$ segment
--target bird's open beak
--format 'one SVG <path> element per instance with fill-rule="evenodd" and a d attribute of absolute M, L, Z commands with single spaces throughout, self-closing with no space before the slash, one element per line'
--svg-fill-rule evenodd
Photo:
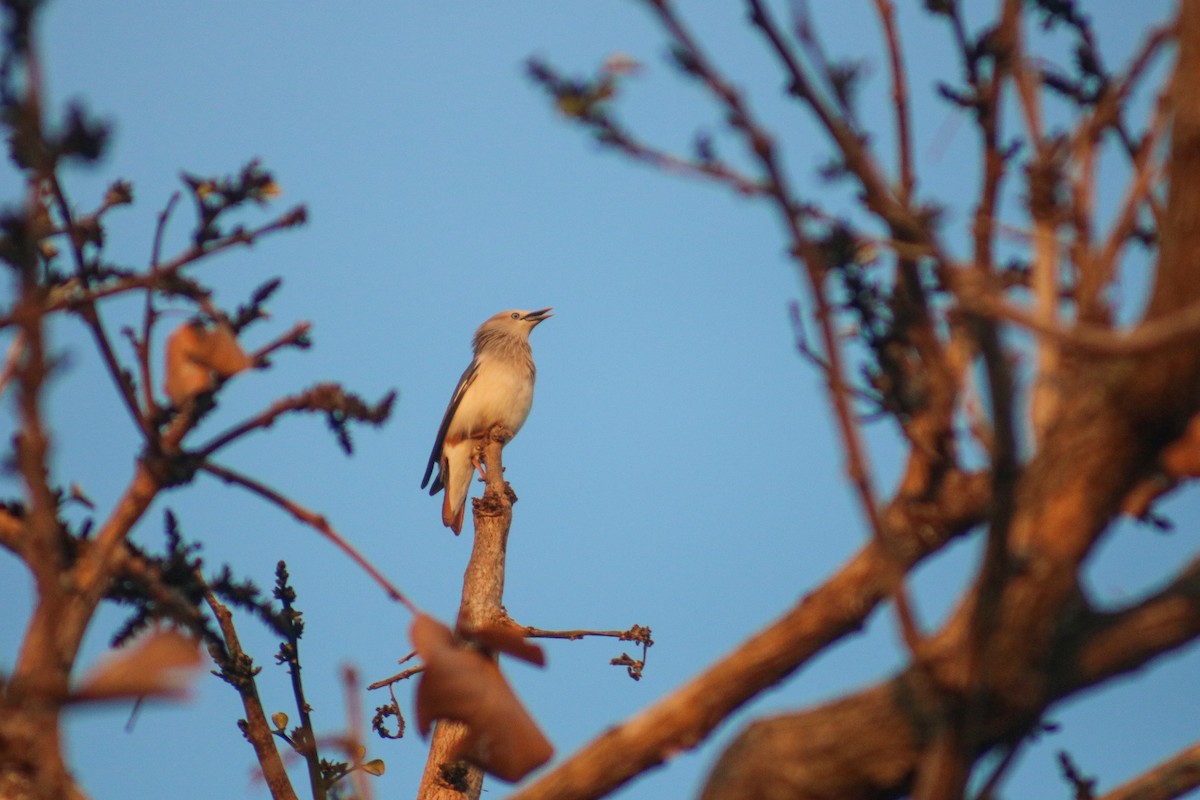
<path fill-rule="evenodd" d="M 546 319 L 553 315 L 548 312 L 552 311 L 552 307 L 530 312 L 523 318 L 526 321 L 530 321 L 535 326 Z"/>

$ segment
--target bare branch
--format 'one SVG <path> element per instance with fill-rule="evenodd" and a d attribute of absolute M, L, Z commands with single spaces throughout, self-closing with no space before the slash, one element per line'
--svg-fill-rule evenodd
<path fill-rule="evenodd" d="M 412 613 L 418 613 L 417 607 L 402 593 L 369 561 L 335 531 L 324 516 L 311 511 L 256 480 L 206 460 L 199 468 L 229 483 L 241 486 L 285 511 L 301 522 L 316 530 L 328 539 L 361 568 L 380 586 L 391 599 L 403 605 Z"/>
<path fill-rule="evenodd" d="M 898 160 L 900 165 L 900 179 L 898 197 L 901 203 L 906 205 L 911 201 L 915 184 L 915 176 L 913 164 L 913 151 L 910 127 L 910 113 L 907 88 L 907 75 L 898 31 L 895 21 L 895 8 L 892 0 L 873 0 L 884 31 L 892 82 L 892 96 L 896 120 Z"/>
<path fill-rule="evenodd" d="M 254 750 L 265 781 L 274 800 L 293 800 L 297 797 L 275 744 L 274 737 L 260 698 L 253 676 L 244 676 L 235 682 L 230 675 L 229 681 L 239 693 L 246 716 L 241 727 L 243 734 Z M 247 662 L 249 658 L 242 649 L 230 610 L 210 591 L 206 596 L 206 602 L 214 614 L 221 630 L 230 663 L 235 664 Z"/>
<path fill-rule="evenodd" d="M 695 747 L 729 714 L 763 690 L 777 684 L 826 647 L 859 628 L 878 603 L 889 597 L 890 575 L 897 566 L 907 569 L 986 516 L 989 480 L 986 475 L 948 474 L 936 496 L 928 504 L 898 497 L 881 515 L 887 521 L 886 546 L 873 539 L 832 577 L 770 626 L 764 628 L 677 691 L 615 728 L 610 729 L 530 785 L 515 793 L 509 800 L 572 800 L 599 796 L 618 787 L 640 773 L 661 764 L 681 750 Z"/>
<path fill-rule="evenodd" d="M 1096 800 L 1172 800 L 1183 797 L 1200 786 L 1200 742 L 1179 752 L 1137 777 L 1099 796 Z"/>

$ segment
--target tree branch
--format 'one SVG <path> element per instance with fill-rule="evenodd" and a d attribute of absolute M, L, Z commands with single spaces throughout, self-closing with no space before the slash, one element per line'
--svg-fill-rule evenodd
<path fill-rule="evenodd" d="M 461 631 L 476 630 L 509 619 L 503 607 L 506 553 L 515 495 L 503 477 L 502 448 L 513 434 L 495 426 L 481 445 L 486 481 L 484 496 L 473 500 L 474 524 L 474 543 L 464 577 L 457 629 Z M 478 766 L 468 765 L 451 780 L 446 777 L 454 772 L 449 756 L 467 735 L 467 726 L 460 722 L 442 719 L 436 723 L 429 752 L 417 795 L 419 800 L 478 800 L 482 790 L 483 772 Z"/>
<path fill-rule="evenodd" d="M 595 739 L 537 781 L 514 794 L 509 800 L 571 800 L 595 797 L 615 789 L 637 775 L 668 760 L 674 753 L 695 747 L 733 711 L 764 690 L 778 683 L 835 641 L 860 629 L 873 609 L 889 596 L 888 575 L 898 565 L 907 569 L 984 519 L 989 501 L 987 475 L 949 472 L 927 503 L 898 497 L 882 512 L 887 546 L 873 539 L 837 573 L 779 619 L 762 630 L 671 695 Z"/>

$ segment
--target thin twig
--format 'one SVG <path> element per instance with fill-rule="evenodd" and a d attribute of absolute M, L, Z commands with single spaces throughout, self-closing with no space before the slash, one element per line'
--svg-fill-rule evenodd
<path fill-rule="evenodd" d="M 680 157 L 642 142 L 627 131 L 619 127 L 609 118 L 603 123 L 604 143 L 614 146 L 632 158 L 668 173 L 712 180 L 729 185 L 740 194 L 746 196 L 760 196 L 768 193 L 768 187 L 739 172 L 720 160 L 696 160 Z"/>
<path fill-rule="evenodd" d="M 413 676 L 424 672 L 426 668 L 423 664 L 402 671 L 388 678 L 382 679 L 371 684 L 366 687 L 368 691 L 385 687 L 407 679 Z"/>
<path fill-rule="evenodd" d="M 1001 781 L 1008 773 L 1013 764 L 1015 764 L 1017 755 L 1021 749 L 1021 741 L 1008 746 L 1001 759 L 991 771 L 984 783 L 975 795 L 974 800 L 994 800 L 996 791 Z"/>
<path fill-rule="evenodd" d="M 532 638 L 562 639 L 576 641 L 591 636 L 614 638 L 625 641 L 642 641 L 636 636 L 629 631 L 605 631 L 578 629 L 574 630 L 548 630 L 540 629 L 530 626 L 520 626 L 527 637 Z"/>
<path fill-rule="evenodd" d="M 413 614 L 419 613 L 419 609 L 372 564 L 334 530 L 325 517 L 307 509 L 260 482 L 207 460 L 199 468 L 229 483 L 239 485 L 282 509 L 298 520 L 316 530 L 328 539 L 361 568 L 380 586 L 391 599 L 402 604 Z"/>
<path fill-rule="evenodd" d="M 87 325 L 99 350 L 108 372 L 134 424 L 149 442 L 153 437 L 151 421 L 140 410 L 132 387 L 126 379 L 128 373 L 120 364 L 104 326 L 100 311 L 93 301 L 85 300 L 75 305 L 76 309 Z M 73 220 L 71 206 L 57 176 L 52 173 L 47 177 L 60 215 L 67 229 L 74 232 L 76 224 Z M 77 276 L 86 292 L 90 285 L 89 269 L 83 251 L 83 245 L 79 237 L 72 235 L 68 237 L 75 264 Z"/>
<path fill-rule="evenodd" d="M 0 372 L 0 395 L 2 395 L 8 383 L 16 372 L 18 362 L 24 348 L 24 344 L 25 335 L 24 331 L 17 331 L 13 339 L 10 343 L 7 351 L 3 368 Z"/>
<path fill-rule="evenodd" d="M 892 82 L 892 95 L 896 121 L 898 158 L 900 166 L 900 183 L 898 195 L 901 203 L 907 205 L 911 200 L 915 183 L 909 106 L 906 82 L 908 74 L 904 62 L 899 33 L 895 21 L 895 8 L 892 0 L 873 0 L 884 31 Z"/>
<path fill-rule="evenodd" d="M 223 448 L 251 432 L 271 427 L 279 417 L 292 412 L 309 412 L 314 410 L 314 403 L 320 393 L 327 388 L 328 384 L 319 384 L 318 386 L 295 395 L 277 400 L 263 411 L 226 430 L 195 450 L 195 455 L 200 458 L 207 458 Z M 281 342 L 295 337 L 297 331 L 306 324 L 302 323 L 284 336 Z M 268 351 L 282 345 L 278 342 L 267 347 Z"/>
<path fill-rule="evenodd" d="M 297 323 L 288 331 L 273 341 L 253 352 L 250 356 L 253 363 L 258 366 L 263 366 L 270 354 L 287 347 L 300 345 L 311 331 L 312 325 L 305 320 Z"/>
<path fill-rule="evenodd" d="M 262 237 L 300 225 L 306 220 L 305 206 L 299 206 L 273 220 L 257 228 L 247 230 L 239 229 L 223 239 L 208 244 L 202 248 L 193 246 L 183 253 L 164 263 L 155 271 L 118 278 L 94 287 L 86 288 L 76 292 L 57 294 L 45 305 L 46 313 L 55 312 L 88 304 L 134 290 L 169 288 L 166 283 L 184 268 L 202 259 L 235 247 L 252 245 Z M 0 318 L 0 329 L 12 323 L 10 319 Z"/>
<path fill-rule="evenodd" d="M 886 544 L 870 470 L 849 403 L 850 389 L 845 377 L 841 351 L 833 326 L 833 311 L 824 290 L 825 261 L 818 246 L 801 230 L 790 185 L 771 138 L 752 117 L 737 90 L 720 76 L 669 4 L 664 0 L 650 4 L 669 34 L 690 54 L 697 72 L 728 111 L 731 124 L 743 133 L 749 146 L 768 175 L 771 195 L 783 218 L 796 255 L 806 273 L 829 366 L 829 390 L 847 459 L 847 469 L 874 538 L 882 544 Z M 851 171 L 861 179 L 868 199 L 873 196 L 882 216 L 897 206 L 860 142 L 834 113 L 813 92 L 808 78 L 787 48 L 760 0 L 748 0 L 752 20 L 767 36 L 792 74 L 795 92 L 804 97 L 840 147 Z M 915 657 L 919 650 L 921 637 L 901 573 L 894 571 L 888 579 L 903 637 Z M 913 240 L 924 241 L 928 235 L 914 233 Z M 898 212 L 898 219 L 907 215 Z"/>
<path fill-rule="evenodd" d="M 254 750 L 264 779 L 270 789 L 272 798 L 279 800 L 295 800 L 296 794 L 274 741 L 274 737 L 266 717 L 253 675 L 245 675 L 242 680 L 228 682 L 239 692 L 246 715 L 243 734 Z M 230 611 L 216 596 L 212 591 L 208 590 L 205 595 L 206 601 L 216 618 L 232 665 L 241 659 L 248 659 L 241 645 Z"/>
<path fill-rule="evenodd" d="M 156 402 L 154 397 L 153 380 L 150 361 L 152 328 L 158 316 L 154 304 L 154 290 L 147 287 L 144 304 L 142 332 L 139 349 L 143 395 L 144 414 L 149 418 L 153 418 L 156 410 Z M 156 274 L 159 268 L 162 246 L 166 225 L 174 208 L 180 197 L 180 192 L 174 192 L 158 216 L 152 246 L 150 264 L 150 274 Z"/>
<path fill-rule="evenodd" d="M 1150 124 L 1137 149 L 1132 156 L 1134 178 L 1129 182 L 1118 214 L 1096 263 L 1098 288 L 1107 285 L 1116 273 L 1118 258 L 1137 222 L 1138 211 L 1150 198 L 1157 187 L 1155 179 L 1164 166 L 1155 157 L 1165 132 L 1169 100 L 1165 94 L 1159 96 Z"/>
<path fill-rule="evenodd" d="M 350 779 L 354 787 L 356 800 L 371 800 L 373 793 L 365 771 L 361 768 L 365 747 L 362 743 L 363 722 L 359 686 L 359 678 L 357 670 L 353 665 L 344 665 L 342 669 L 343 684 L 347 718 L 347 731 L 343 742 L 350 765 Z"/>

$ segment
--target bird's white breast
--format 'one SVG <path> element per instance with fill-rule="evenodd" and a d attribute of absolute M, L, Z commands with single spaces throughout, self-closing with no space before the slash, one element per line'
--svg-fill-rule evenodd
<path fill-rule="evenodd" d="M 515 435 L 529 416 L 533 398 L 534 381 L 526 366 L 515 360 L 482 357 L 474 380 L 465 393 L 451 423 L 447 438 L 455 439 L 476 437 L 486 433 L 493 425 L 501 424 Z"/>

